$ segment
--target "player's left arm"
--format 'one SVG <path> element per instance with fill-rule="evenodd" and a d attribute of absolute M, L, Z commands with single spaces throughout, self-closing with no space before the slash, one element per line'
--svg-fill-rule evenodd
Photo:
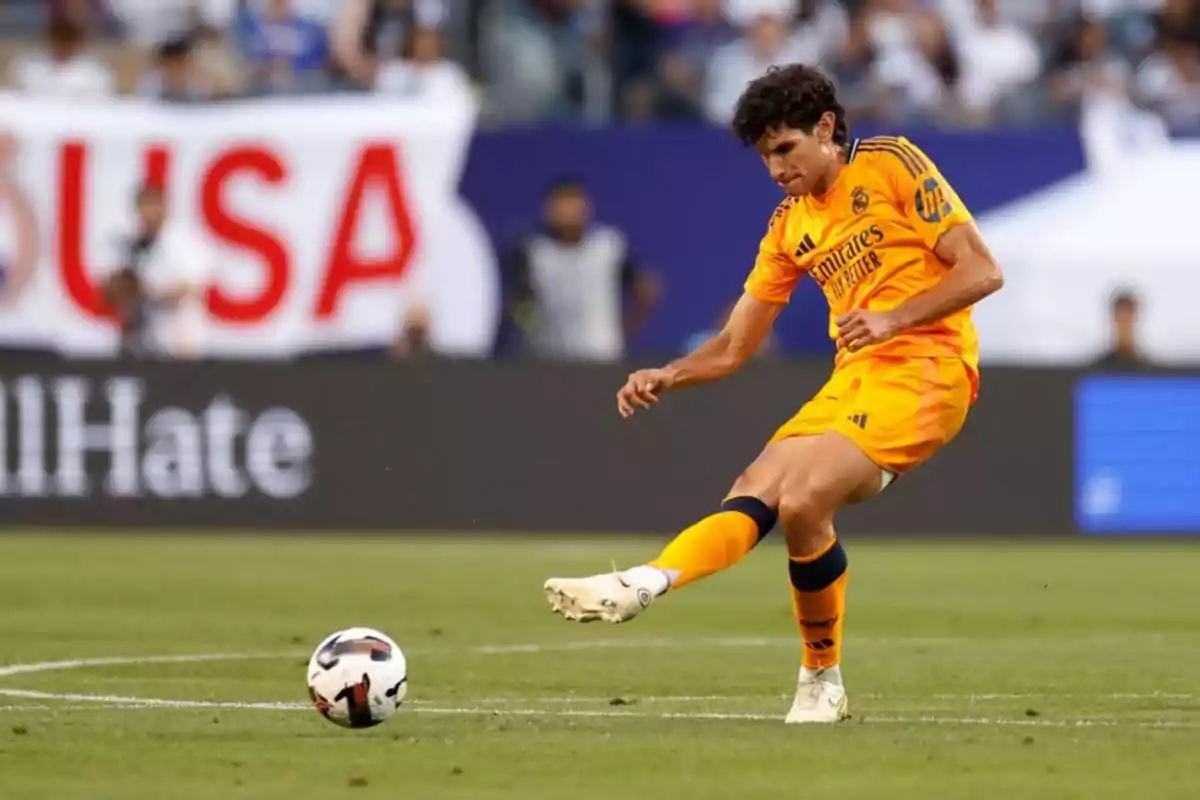
<path fill-rule="evenodd" d="M 918 327 L 944 318 L 974 304 L 1003 287 L 1002 271 L 986 244 L 971 215 L 953 189 L 922 152 L 906 140 L 902 139 L 887 151 L 890 183 L 895 191 L 897 202 L 927 246 L 947 268 L 941 279 L 933 286 L 887 312 L 857 309 L 837 319 L 840 343 L 852 351 L 884 341 L 904 330 Z"/>
<path fill-rule="evenodd" d="M 918 327 L 941 319 L 969 307 L 1002 288 L 1004 280 L 1001 268 L 992 255 L 975 223 L 971 221 L 962 223 L 945 232 L 937 241 L 934 252 L 941 261 L 948 265 L 948 271 L 937 284 L 900 305 L 892 313 L 899 330 Z"/>

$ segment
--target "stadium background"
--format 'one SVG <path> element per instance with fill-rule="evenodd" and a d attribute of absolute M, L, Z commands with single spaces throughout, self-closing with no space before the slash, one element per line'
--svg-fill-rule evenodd
<path fill-rule="evenodd" d="M 1195 235 L 1200 156 L 1200 2 L 1181 0 L 9 0 L 0 4 L 0 563 L 0 799 L 417 798 L 456 800 L 621 797 L 1070 798 L 1197 798 L 1200 631 L 1195 616 L 1200 498 L 1200 258 Z M 829 373 L 824 301 L 805 284 L 756 361 L 732 380 L 678 397 L 622 423 L 613 396 L 630 367 L 675 356 L 717 325 L 736 296 L 777 195 L 756 160 L 724 128 L 731 95 L 772 61 L 818 61 L 837 77 L 857 135 L 905 134 L 926 150 L 969 205 L 1006 272 L 1006 288 L 975 311 L 984 347 L 983 391 L 966 429 L 947 452 L 838 521 L 852 564 L 845 660 L 854 724 L 813 731 L 782 726 L 799 654 L 781 540 L 771 536 L 735 568 L 666 598 L 630 626 L 572 626 L 546 613 L 542 581 L 640 563 L 678 528 L 710 512 L 759 444 Z M 361 623 L 388 632 L 409 656 L 406 709 L 371 731 L 341 731 L 311 710 L 300 667 L 328 633 Z M 578 242 L 543 231 L 546 192 L 566 180 L 591 197 L 598 222 Z M 127 274 L 197 285 L 181 311 L 147 305 Z M 137 221 L 159 191 L 168 199 L 166 228 L 148 237 Z M 155 319 L 174 320 L 188 340 L 155 339 Z M 625 342 L 612 303 L 631 313 Z"/>
<path fill-rule="evenodd" d="M 611 357 L 548 357 L 535 346 L 498 347 L 512 318 L 502 272 L 516 244 L 539 229 L 547 187 L 566 177 L 583 183 L 601 223 L 617 230 L 656 289 L 646 324 L 628 337 L 625 362 L 671 357 L 715 325 L 737 291 L 776 192 L 724 129 L 730 81 L 788 57 L 817 60 L 838 77 L 859 134 L 909 134 L 936 160 L 978 217 L 1010 276 L 1004 293 L 978 310 L 987 372 L 981 404 L 952 461 L 938 460 L 847 524 L 857 532 L 1068 534 L 1074 531 L 1186 532 L 1200 529 L 1194 421 L 1200 396 L 1185 371 L 1200 358 L 1200 327 L 1188 303 L 1200 287 L 1190 215 L 1200 161 L 1186 136 L 1200 121 L 1195 3 L 864 2 L 761 0 L 721 3 L 525 1 L 480 3 L 118 2 L 7 3 L 3 8 L 6 142 L 5 293 L 0 342 L 8 352 L 0 385 L 5 424 L 0 486 L 14 524 L 309 526 L 388 529 L 660 531 L 677 527 L 722 486 L 780 418 L 817 383 L 831 355 L 822 297 L 806 282 L 753 375 L 622 427 L 605 405 L 624 368 Z M 100 294 L 105 276 L 124 264 L 134 189 L 150 181 L 166 187 L 174 217 L 212 257 L 200 365 L 119 359 L 116 328 Z M 178 452 L 190 481 L 155 480 L 148 459 L 165 408 L 205 426 L 204 409 L 221 396 L 254 414 L 283 408 L 308 432 L 299 453 L 305 477 L 281 497 L 239 478 L 223 493 L 204 448 Z M 1114 336 L 1110 297 L 1133 293 L 1140 310 L 1129 358 L 1104 359 Z M 232 473 L 246 472 L 250 448 L 234 431 Z M 112 380 L 129 380 L 138 401 L 120 409 Z M 1108 383 L 1088 372 L 1157 371 Z M 356 513 L 345 515 L 336 500 L 350 492 Z M 269 371 L 231 363 L 267 358 Z M 537 401 L 546 386 L 566 403 Z M 139 463 L 120 461 L 117 442 Z"/>

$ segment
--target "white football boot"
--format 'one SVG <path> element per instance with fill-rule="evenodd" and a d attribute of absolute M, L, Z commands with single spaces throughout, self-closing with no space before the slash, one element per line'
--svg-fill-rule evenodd
<path fill-rule="evenodd" d="M 847 696 L 841 679 L 840 670 L 835 668 L 811 670 L 802 668 L 799 675 L 793 704 L 785 719 L 786 724 L 835 723 L 849 718 Z"/>
<path fill-rule="evenodd" d="M 607 573 L 580 578 L 551 578 L 544 583 L 544 591 L 553 611 L 572 621 L 589 622 L 600 620 L 611 623 L 627 622 L 637 616 L 660 594 L 667 589 L 667 576 L 663 573 L 648 567 L 639 567 L 628 571 Z"/>

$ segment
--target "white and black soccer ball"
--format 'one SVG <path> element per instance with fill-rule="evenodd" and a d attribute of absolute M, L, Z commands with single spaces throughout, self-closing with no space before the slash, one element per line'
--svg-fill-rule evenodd
<path fill-rule="evenodd" d="M 340 726 L 348 728 L 363 728 L 378 725 L 394 715 L 401 705 L 407 693 L 406 659 L 398 645 L 386 635 L 370 628 L 356 627 L 334 633 L 319 645 L 309 661 L 307 676 L 309 695 L 317 710 L 327 719 Z"/>

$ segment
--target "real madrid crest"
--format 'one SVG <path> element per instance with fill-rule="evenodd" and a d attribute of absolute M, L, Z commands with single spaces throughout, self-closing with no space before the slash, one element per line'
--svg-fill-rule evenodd
<path fill-rule="evenodd" d="M 868 207 L 869 203 L 869 195 L 864 187 L 858 186 L 852 191 L 852 210 L 856 215 L 864 213 Z"/>

